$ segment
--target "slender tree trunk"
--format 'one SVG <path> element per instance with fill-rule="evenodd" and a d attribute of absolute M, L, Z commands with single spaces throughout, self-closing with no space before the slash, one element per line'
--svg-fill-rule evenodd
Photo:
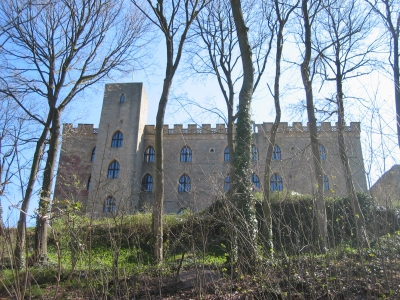
<path fill-rule="evenodd" d="M 250 115 L 250 107 L 253 91 L 254 75 L 254 71 L 252 59 L 252 53 L 248 38 L 248 29 L 245 24 L 242 12 L 240 0 L 231 0 L 231 4 L 238 37 L 239 44 L 243 69 L 243 81 L 241 90 L 239 94 L 239 107 L 237 115 L 236 142 L 236 146 L 233 163 L 234 171 L 234 196 L 237 209 L 236 215 L 238 259 L 238 266 L 241 272 L 245 273 L 253 270 L 256 264 L 256 243 L 255 239 L 256 231 L 254 201 L 252 193 L 252 186 L 250 181 L 251 173 L 251 153 L 252 131 Z"/>
<path fill-rule="evenodd" d="M 36 181 L 41 159 L 43 154 L 44 144 L 48 133 L 52 118 L 52 109 L 50 109 L 47 120 L 44 127 L 40 137 L 37 142 L 34 155 L 30 174 L 28 183 L 23 201 L 21 207 L 19 220 L 17 226 L 17 231 L 16 246 L 14 251 L 16 263 L 17 267 L 22 267 L 24 263 L 24 259 L 23 259 L 25 243 L 26 227 L 26 215 L 32 193 L 33 193 L 34 185 Z"/>
<path fill-rule="evenodd" d="M 344 138 L 345 122 L 344 116 L 343 89 L 342 71 L 339 57 L 340 51 L 340 45 L 336 45 L 336 87 L 337 93 L 338 115 L 338 137 L 339 155 L 342 163 L 347 192 L 351 205 L 355 221 L 357 238 L 357 241 L 359 248 L 364 247 L 369 247 L 368 236 L 367 236 L 365 220 L 357 197 L 350 165 L 348 157 Z"/>
<path fill-rule="evenodd" d="M 155 150 L 155 197 L 153 211 L 153 223 L 154 245 L 154 256 L 159 263 L 163 260 L 163 215 L 164 193 L 164 164 L 163 141 L 163 131 L 165 111 L 172 82 L 172 76 L 167 75 L 164 81 L 163 90 L 160 100 L 156 120 L 156 127 Z"/>
<path fill-rule="evenodd" d="M 399 54 L 399 50 L 400 28 L 400 13 L 399 11 L 397 18 L 396 26 L 393 33 L 392 32 L 393 38 L 393 53 L 394 51 L 393 68 L 395 93 L 396 113 L 397 128 L 398 140 L 398 144 L 400 148 L 400 77 Z"/>
<path fill-rule="evenodd" d="M 323 169 L 322 167 L 319 149 L 319 142 L 317 130 L 317 121 L 315 115 L 314 103 L 313 99 L 312 80 L 310 76 L 310 67 L 312 46 L 311 43 L 311 25 L 309 17 L 308 4 L 308 0 L 302 0 L 302 10 L 305 36 L 304 37 L 305 51 L 303 63 L 301 65 L 301 72 L 303 84 L 305 89 L 307 106 L 307 112 L 308 118 L 313 161 L 314 167 L 314 172 L 316 185 L 316 189 L 314 193 L 315 199 L 315 208 L 319 231 L 320 240 L 323 251 L 326 248 L 327 230 L 327 225 L 326 210 L 324 196 Z"/>
<path fill-rule="evenodd" d="M 264 217 L 261 228 L 262 233 L 265 242 L 266 250 L 273 254 L 273 246 L 272 226 L 271 196 L 270 186 L 271 168 L 273 151 L 276 143 L 276 135 L 280 122 L 281 117 L 280 98 L 280 89 L 281 61 L 283 46 L 283 36 L 284 22 L 281 20 L 278 21 L 280 22 L 277 36 L 276 59 L 275 66 L 276 68 L 274 86 L 275 119 L 272 126 L 270 140 L 268 145 L 264 176 L 264 188 L 263 201 L 262 205 Z M 276 7 L 278 15 L 278 7 Z"/>
<path fill-rule="evenodd" d="M 52 125 L 50 131 L 50 137 L 49 148 L 47 152 L 48 154 L 45 167 L 43 180 L 40 194 L 39 211 L 37 218 L 37 223 L 35 231 L 35 253 L 36 259 L 46 259 L 47 253 L 47 222 L 48 212 L 50 208 L 50 201 L 55 169 L 56 159 L 60 136 L 61 132 L 60 127 L 61 129 L 60 119 L 61 111 L 56 108 L 53 114 Z"/>

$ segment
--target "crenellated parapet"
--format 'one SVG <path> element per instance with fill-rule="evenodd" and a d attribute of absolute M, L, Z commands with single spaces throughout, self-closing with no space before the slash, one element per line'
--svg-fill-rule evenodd
<path fill-rule="evenodd" d="M 175 124 L 173 128 L 169 128 L 169 125 L 164 125 L 163 129 L 165 135 L 171 135 L 194 134 L 227 134 L 227 127 L 223 124 L 218 124 L 214 127 L 211 127 L 211 124 L 204 124 L 200 127 L 195 124 L 190 124 L 184 129 L 182 124 Z M 154 135 L 156 130 L 156 125 L 146 125 L 144 133 L 148 135 Z"/>
<path fill-rule="evenodd" d="M 216 124 L 215 128 L 208 124 L 203 124 L 199 126 L 195 124 L 188 124 L 186 129 L 182 124 L 175 124 L 172 129 L 168 125 L 164 125 L 164 134 L 167 135 L 198 134 L 227 134 L 227 126 L 224 124 Z M 309 124 L 305 125 L 301 122 L 293 122 L 291 127 L 288 124 L 288 122 L 281 122 L 278 128 L 278 132 L 282 133 L 297 132 L 309 132 Z M 272 128 L 273 123 L 264 122 L 263 124 L 254 124 L 254 133 L 270 133 Z M 338 131 L 338 126 L 336 122 L 334 126 L 332 126 L 331 122 L 322 122 L 320 126 L 317 127 L 319 132 L 334 132 Z M 360 122 L 351 122 L 349 126 L 345 126 L 345 132 L 360 132 Z M 145 127 L 144 134 L 149 135 L 154 135 L 156 127 L 155 125 L 146 125 Z"/>
<path fill-rule="evenodd" d="M 98 128 L 94 128 L 94 125 L 92 124 L 78 124 L 78 126 L 76 127 L 71 123 L 67 123 L 63 124 L 63 135 L 71 134 L 76 135 L 98 134 Z"/>
<path fill-rule="evenodd" d="M 309 132 L 309 122 L 306 126 L 301 122 L 293 122 L 291 127 L 287 122 L 281 122 L 278 128 L 277 132 L 283 132 L 281 133 L 290 132 Z M 339 127 L 337 121 L 333 127 L 331 122 L 321 122 L 317 129 L 320 132 L 337 132 Z M 272 122 L 265 122 L 262 124 L 255 124 L 255 131 L 259 133 L 262 132 L 266 133 L 270 133 L 272 128 L 273 124 Z M 344 131 L 347 132 L 361 132 L 360 126 L 360 122 L 351 122 L 349 126 L 345 126 Z"/>

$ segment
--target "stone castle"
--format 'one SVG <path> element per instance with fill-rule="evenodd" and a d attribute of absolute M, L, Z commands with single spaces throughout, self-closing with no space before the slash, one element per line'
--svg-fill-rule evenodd
<path fill-rule="evenodd" d="M 90 124 L 78 124 L 77 128 L 70 124 L 64 124 L 61 151 L 54 195 L 56 199 L 82 202 L 85 212 L 92 213 L 96 218 L 110 213 L 131 212 L 152 206 L 154 190 L 155 125 L 146 125 L 148 106 L 147 97 L 142 83 L 106 84 L 99 128 L 95 128 Z M 218 124 L 214 127 L 208 124 L 200 126 L 190 124 L 184 129 L 182 125 L 164 126 L 165 170 L 165 213 L 176 213 L 187 208 L 197 211 L 209 206 L 217 196 L 225 193 L 230 187 L 229 167 L 231 156 L 229 152 L 225 124 Z M 286 123 L 281 123 L 278 129 L 272 164 L 271 190 L 312 194 L 314 189 L 312 157 L 308 127 L 299 122 L 294 122 L 291 127 Z M 319 128 L 320 151 L 324 172 L 324 189 L 328 195 L 341 196 L 345 194 L 345 183 L 338 151 L 337 136 L 337 127 L 328 122 L 323 122 Z M 263 186 L 266 155 L 272 123 L 254 124 L 254 133 L 252 149 L 252 180 L 254 190 L 262 190 Z M 367 191 L 367 187 L 360 140 L 360 123 L 352 122 L 346 128 L 345 139 L 356 188 L 360 191 Z"/>

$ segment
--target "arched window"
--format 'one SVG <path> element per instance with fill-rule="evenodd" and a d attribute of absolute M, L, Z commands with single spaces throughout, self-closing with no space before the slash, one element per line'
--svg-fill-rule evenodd
<path fill-rule="evenodd" d="M 230 161 L 230 156 L 229 147 L 226 147 L 224 151 L 224 161 Z"/>
<path fill-rule="evenodd" d="M 320 144 L 319 143 L 319 148 L 320 156 L 321 160 L 326 160 L 326 152 L 325 147 Z"/>
<path fill-rule="evenodd" d="M 260 188 L 260 180 L 258 176 L 254 173 L 251 176 L 251 181 L 253 185 L 253 190 L 259 190 Z"/>
<path fill-rule="evenodd" d="M 180 162 L 191 162 L 192 160 L 192 150 L 187 146 L 186 146 L 182 148 L 180 158 Z"/>
<path fill-rule="evenodd" d="M 147 192 L 152 192 L 153 180 L 151 175 L 150 174 L 146 174 L 142 179 L 141 188 L 142 191 Z"/>
<path fill-rule="evenodd" d="M 191 181 L 189 176 L 185 174 L 181 176 L 179 180 L 178 192 L 190 192 L 191 190 Z"/>
<path fill-rule="evenodd" d="M 327 176 L 325 174 L 323 179 L 324 183 L 324 189 L 325 191 L 329 191 L 329 181 Z"/>
<path fill-rule="evenodd" d="M 103 207 L 103 212 L 106 213 L 115 213 L 116 211 L 116 199 L 111 196 L 109 196 L 106 200 Z"/>
<path fill-rule="evenodd" d="M 113 135 L 112 140 L 111 147 L 122 147 L 123 141 L 123 134 L 119 131 L 118 131 Z"/>
<path fill-rule="evenodd" d="M 120 164 L 116 161 L 114 161 L 109 165 L 108 170 L 108 178 L 110 178 L 114 179 L 118 178 L 120 169 Z"/>
<path fill-rule="evenodd" d="M 224 184 L 224 191 L 227 192 L 230 190 L 230 177 L 229 175 L 225 177 Z"/>
<path fill-rule="evenodd" d="M 155 156 L 155 151 L 153 147 L 150 146 L 145 150 L 144 155 L 144 161 L 147 162 L 154 162 Z"/>
<path fill-rule="evenodd" d="M 279 146 L 277 145 L 276 144 L 273 150 L 272 156 L 272 160 L 281 160 L 281 150 Z"/>
<path fill-rule="evenodd" d="M 87 190 L 89 190 L 90 189 L 91 177 L 92 176 L 89 176 L 87 184 Z"/>
<path fill-rule="evenodd" d="M 125 102 L 125 96 L 123 93 L 120 98 L 120 102 L 122 103 Z"/>
<path fill-rule="evenodd" d="M 259 159 L 258 148 L 254 145 L 252 145 L 252 160 L 254 161 L 258 161 Z"/>
<path fill-rule="evenodd" d="M 270 181 L 270 191 L 281 191 L 283 190 L 283 186 L 282 179 L 277 173 L 275 173 L 271 176 Z"/>
<path fill-rule="evenodd" d="M 92 151 L 91 158 L 91 162 L 93 162 L 95 157 L 95 153 L 96 147 L 94 147 Z"/>

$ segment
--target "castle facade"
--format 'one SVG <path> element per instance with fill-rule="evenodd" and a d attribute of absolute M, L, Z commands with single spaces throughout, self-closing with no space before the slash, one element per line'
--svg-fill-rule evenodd
<path fill-rule="evenodd" d="M 100 217 L 112 213 L 132 212 L 152 206 L 154 191 L 155 125 L 146 125 L 148 106 L 147 97 L 142 83 L 106 84 L 99 128 L 94 128 L 93 124 L 78 124 L 77 128 L 70 124 L 64 124 L 61 151 L 54 195 L 56 199 L 82 202 L 85 212 L 92 213 L 94 217 Z M 230 188 L 230 178 L 228 174 L 231 157 L 229 152 L 225 124 L 218 124 L 214 127 L 208 124 L 200 126 L 189 124 L 186 129 L 182 125 L 164 126 L 165 213 L 177 213 L 183 209 L 189 208 L 193 211 L 204 209 Z M 313 194 L 314 188 L 312 156 L 308 126 L 295 122 L 290 126 L 286 123 L 280 123 L 272 163 L 271 190 Z M 319 126 L 320 153 L 324 171 L 324 188 L 327 195 L 341 196 L 346 194 L 344 179 L 337 141 L 337 127 L 326 121 Z M 252 181 L 254 191 L 263 190 L 265 161 L 272 123 L 254 124 L 254 134 L 252 148 Z M 346 129 L 345 136 L 347 149 L 357 191 L 367 191 L 367 187 L 360 138 L 360 123 L 352 122 Z"/>

